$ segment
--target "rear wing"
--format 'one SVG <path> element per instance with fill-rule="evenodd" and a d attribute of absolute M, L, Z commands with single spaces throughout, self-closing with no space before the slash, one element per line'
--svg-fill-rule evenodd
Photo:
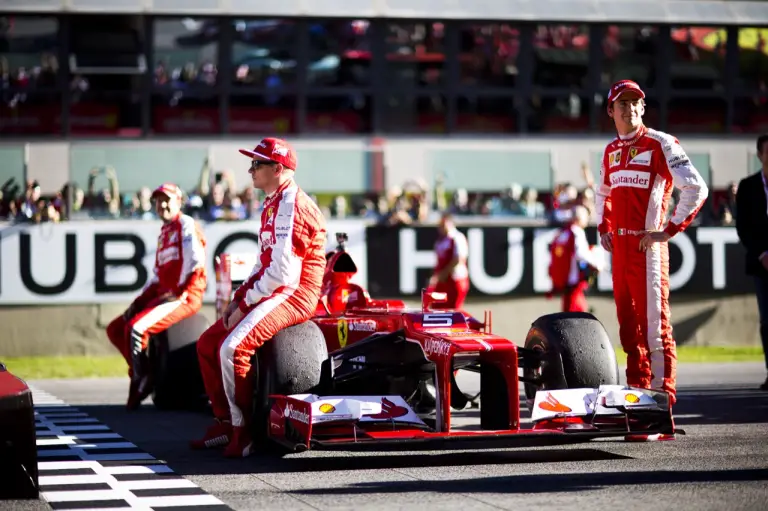
<path fill-rule="evenodd" d="M 244 282 L 248 279 L 254 267 L 259 262 L 259 257 L 258 253 L 254 253 L 232 254 L 224 253 L 215 258 L 214 264 L 216 280 L 216 316 L 218 320 L 233 298 L 235 290 Z"/>

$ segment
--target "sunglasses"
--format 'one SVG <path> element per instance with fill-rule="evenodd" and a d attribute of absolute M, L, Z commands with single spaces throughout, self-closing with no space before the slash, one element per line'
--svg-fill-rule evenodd
<path fill-rule="evenodd" d="M 277 164 L 278 162 L 273 161 L 269 160 L 252 160 L 251 163 L 251 169 L 253 170 L 257 170 L 260 166 L 264 166 L 273 165 Z"/>

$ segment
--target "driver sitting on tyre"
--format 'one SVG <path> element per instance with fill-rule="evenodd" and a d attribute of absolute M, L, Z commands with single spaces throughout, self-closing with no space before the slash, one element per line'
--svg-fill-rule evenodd
<path fill-rule="evenodd" d="M 350 307 L 365 307 L 370 301 L 370 296 L 362 287 L 350 281 L 357 272 L 357 268 L 352 258 L 346 251 L 335 251 L 329 255 L 325 273 L 318 312 L 320 315 L 326 310 L 332 314 L 342 313 Z"/>
<path fill-rule="evenodd" d="M 172 183 L 165 183 L 156 189 L 152 195 L 158 216 L 163 222 L 157 246 L 154 274 L 141 293 L 125 311 L 109 323 L 106 330 L 109 339 L 127 361 L 130 381 L 129 395 L 126 406 L 127 410 L 135 410 L 152 391 L 153 382 L 146 351 L 150 336 L 164 331 L 173 325 L 196 314 L 202 307 L 203 295 L 207 285 L 207 275 L 205 265 L 205 237 L 198 224 L 189 216 L 181 212 L 183 196 L 178 186 Z"/>
<path fill-rule="evenodd" d="M 254 444 L 251 434 L 253 403 L 253 378 L 251 374 L 251 360 L 257 349 L 280 331 L 311 319 L 319 299 L 326 260 L 325 256 L 326 226 L 321 211 L 308 195 L 298 187 L 293 178 L 297 165 L 296 153 L 284 140 L 266 137 L 252 150 L 239 150 L 252 159 L 250 169 L 254 187 L 263 190 L 267 195 L 263 204 L 259 236 L 261 242 L 259 259 L 248 278 L 237 290 L 221 318 L 202 334 L 197 344 L 199 362 L 206 391 L 211 403 L 215 420 L 202 438 L 191 443 L 193 449 L 224 447 L 225 457 L 246 457 L 253 452 Z"/>

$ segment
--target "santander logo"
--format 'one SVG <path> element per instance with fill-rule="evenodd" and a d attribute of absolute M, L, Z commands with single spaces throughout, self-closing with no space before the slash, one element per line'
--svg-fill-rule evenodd
<path fill-rule="evenodd" d="M 284 417 L 296 420 L 305 424 L 309 424 L 309 415 L 305 412 L 300 411 L 293 408 L 293 405 L 287 403 L 284 413 Z"/>
<path fill-rule="evenodd" d="M 610 175 L 611 186 L 612 188 L 621 187 L 628 187 L 641 188 L 645 189 L 650 187 L 650 172 L 630 171 L 624 170 L 615 172 Z"/>

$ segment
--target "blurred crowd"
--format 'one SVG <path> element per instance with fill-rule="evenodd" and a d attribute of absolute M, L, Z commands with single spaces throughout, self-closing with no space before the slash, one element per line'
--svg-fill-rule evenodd
<path fill-rule="evenodd" d="M 321 208 L 327 219 L 364 219 L 381 225 L 400 226 L 434 222 L 442 211 L 449 211 L 458 217 L 484 217 L 510 219 L 530 219 L 554 223 L 559 223 L 568 219 L 574 206 L 585 205 L 595 223 L 595 184 L 592 171 L 586 163 L 581 164 L 583 183 L 557 183 L 552 190 L 539 190 L 514 183 L 499 192 L 475 191 L 464 189 L 448 190 L 439 176 L 432 190 L 424 181 L 410 180 L 381 194 L 349 195 L 311 195 Z M 137 190 L 121 190 L 118 173 L 113 167 L 91 169 L 85 188 L 74 182 L 67 183 L 55 194 L 43 196 L 39 182 L 17 183 L 15 179 L 8 179 L 0 188 L 0 221 L 37 223 L 95 219 L 124 219 L 153 220 L 157 218 L 151 198 L 152 187 L 144 186 Z M 201 170 L 198 183 L 193 189 L 185 191 L 185 212 L 203 222 L 248 220 L 257 218 L 261 210 L 261 192 L 255 190 L 250 183 L 237 183 L 232 171 L 212 169 L 206 160 Z M 700 225 L 735 225 L 737 183 L 731 183 L 727 190 L 713 191 L 694 223 Z M 675 190 L 668 214 L 672 212 L 679 194 Z M 96 189 L 96 180 L 109 182 L 107 187 Z"/>

